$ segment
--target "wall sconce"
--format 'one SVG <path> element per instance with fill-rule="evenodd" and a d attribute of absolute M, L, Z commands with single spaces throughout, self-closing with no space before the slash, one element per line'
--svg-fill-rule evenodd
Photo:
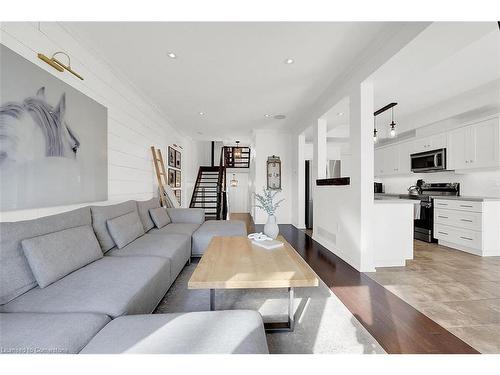
<path fill-rule="evenodd" d="M 43 54 L 39 53 L 38 54 L 38 58 L 45 62 L 60 72 L 64 72 L 64 70 L 65 70 L 76 76 L 78 78 L 82 80 L 83 80 L 83 77 L 79 75 L 79 74 L 72 70 L 70 63 L 70 57 L 67 53 L 60 51 L 58 51 L 53 54 L 51 58 L 49 58 Z M 64 64 L 54 56 L 61 54 L 67 57 L 68 61 L 67 65 Z"/>
<path fill-rule="evenodd" d="M 230 181 L 230 186 L 233 187 L 237 187 L 238 185 L 238 181 L 235 176 L 235 174 L 233 174 L 233 176 L 231 180 Z"/>

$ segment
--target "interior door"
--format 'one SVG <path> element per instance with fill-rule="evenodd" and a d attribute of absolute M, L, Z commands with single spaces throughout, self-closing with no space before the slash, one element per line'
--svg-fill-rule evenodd
<path fill-rule="evenodd" d="M 235 177 L 238 182 L 236 187 L 230 185 L 229 180 L 233 179 L 233 173 L 229 172 L 227 173 L 229 196 L 229 205 L 230 213 L 249 213 L 249 203 L 248 199 L 249 195 L 248 183 L 249 181 L 248 177 L 248 173 L 234 173 Z"/>

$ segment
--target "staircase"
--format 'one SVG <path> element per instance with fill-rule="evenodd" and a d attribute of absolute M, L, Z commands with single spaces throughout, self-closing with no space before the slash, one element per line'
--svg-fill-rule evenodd
<path fill-rule="evenodd" d="M 206 220 L 214 219 L 219 220 L 220 216 L 219 198 L 220 194 L 219 175 L 219 171 L 220 167 L 202 166 L 199 169 L 197 178 L 190 204 L 190 208 L 203 208 L 205 211 L 205 216 Z"/>
<path fill-rule="evenodd" d="M 226 168 L 249 168 L 250 162 L 250 147 L 239 147 L 239 153 L 234 153 L 236 147 L 223 146 L 221 152 L 219 166 L 200 166 L 190 203 L 190 208 L 203 208 L 205 211 L 205 220 L 227 220 L 228 206 L 226 188 Z"/>

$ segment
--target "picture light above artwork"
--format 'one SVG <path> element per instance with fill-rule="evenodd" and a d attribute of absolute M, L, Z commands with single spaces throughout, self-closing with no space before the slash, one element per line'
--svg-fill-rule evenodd
<path fill-rule="evenodd" d="M 49 58 L 43 54 L 39 53 L 38 54 L 38 58 L 45 62 L 57 70 L 61 72 L 67 71 L 74 75 L 78 78 L 82 80 L 83 80 L 83 77 L 81 76 L 73 70 L 72 70 L 71 66 L 70 57 L 67 53 L 60 51 L 58 51 L 53 54 L 51 58 Z M 68 61 L 67 65 L 63 64 L 61 61 L 56 58 L 56 55 L 58 55 L 61 54 L 67 57 Z"/>

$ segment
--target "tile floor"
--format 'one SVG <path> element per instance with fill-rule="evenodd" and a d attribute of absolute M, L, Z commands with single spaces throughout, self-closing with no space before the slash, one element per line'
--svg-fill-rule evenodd
<path fill-rule="evenodd" d="M 367 273 L 368 276 L 447 329 L 455 335 L 482 353 L 500 353 L 500 257 L 480 257 L 446 247 L 419 241 L 414 241 L 414 259 L 408 262 L 406 267 L 377 268 L 377 272 Z"/>

